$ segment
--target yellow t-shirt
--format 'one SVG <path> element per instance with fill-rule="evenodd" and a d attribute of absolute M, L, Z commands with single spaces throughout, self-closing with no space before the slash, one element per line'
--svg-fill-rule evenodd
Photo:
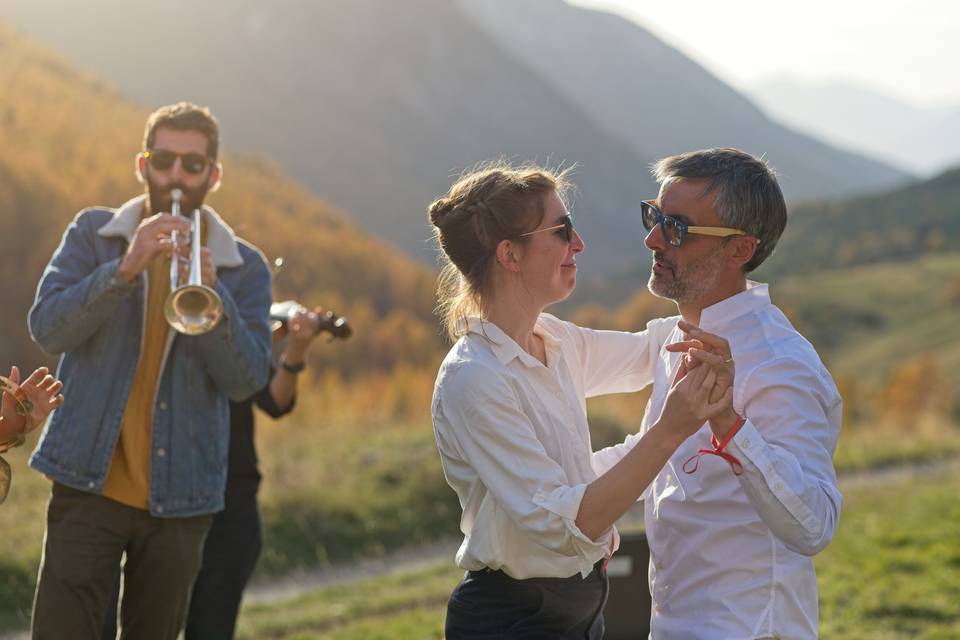
<path fill-rule="evenodd" d="M 122 421 L 120 434 L 102 494 L 106 497 L 126 505 L 145 510 L 149 510 L 150 467 L 152 444 L 152 430 L 156 397 L 163 356 L 168 333 L 172 331 L 163 314 L 163 305 L 170 291 L 170 257 L 157 256 L 150 264 L 147 271 L 148 281 L 146 319 L 142 348 L 131 391 Z M 205 220 L 201 221 L 201 236 L 205 237 Z"/>
<path fill-rule="evenodd" d="M 158 256 L 149 264 L 147 276 L 148 281 L 146 319 L 142 348 L 131 391 L 122 421 L 120 434 L 103 491 L 104 496 L 126 505 L 147 510 L 149 505 L 151 443 L 154 407 L 164 349 L 168 333 L 171 329 L 163 316 L 163 304 L 170 290 L 169 273 L 169 258 Z"/>

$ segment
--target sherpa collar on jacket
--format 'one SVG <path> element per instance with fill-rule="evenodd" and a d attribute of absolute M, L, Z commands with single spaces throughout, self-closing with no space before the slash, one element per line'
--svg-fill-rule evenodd
<path fill-rule="evenodd" d="M 209 206 L 203 205 L 202 209 L 206 225 L 206 245 L 210 250 L 215 267 L 239 267 L 244 263 L 237 247 L 237 238 L 230 226 Z M 140 223 L 142 210 L 146 203 L 146 195 L 140 195 L 123 204 L 115 212 L 113 218 L 98 230 L 98 234 L 103 237 L 122 237 L 131 242 L 134 234 Z"/>

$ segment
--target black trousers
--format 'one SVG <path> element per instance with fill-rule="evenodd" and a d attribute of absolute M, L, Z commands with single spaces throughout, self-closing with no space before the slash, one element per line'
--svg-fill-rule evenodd
<path fill-rule="evenodd" d="M 230 640 L 234 639 L 236 621 L 244 589 L 252 574 L 262 548 L 261 523 L 255 491 L 247 495 L 228 493 L 225 510 L 216 514 L 204 544 L 202 564 L 193 586 L 186 621 L 185 640 Z M 112 640 L 116 638 L 116 615 L 120 586 L 118 573 L 112 603 L 109 608 L 102 638 Z"/>
<path fill-rule="evenodd" d="M 205 542 L 202 565 L 193 587 L 185 631 L 185 640 L 232 640 L 243 592 L 254 570 L 262 548 L 261 522 L 255 493 L 247 497 L 235 499 L 229 495 L 227 508 L 214 516 L 213 524 Z"/>
<path fill-rule="evenodd" d="M 210 515 L 184 518 L 157 518 L 142 510 L 123 505 L 102 496 L 77 490 L 54 483 L 49 505 L 44 550 L 33 610 L 32 635 L 33 640 L 95 640 L 100 636 L 111 595 L 114 589 L 122 554 L 127 556 L 125 568 L 126 593 L 123 602 L 124 638 L 174 640 L 183 626 L 190 588 L 200 564 L 203 541 L 211 522 Z"/>
<path fill-rule="evenodd" d="M 599 562 L 585 579 L 578 575 L 567 578 L 537 578 L 516 580 L 499 571 L 470 571 L 452 593 L 448 603 L 445 633 L 446 640 L 576 639 L 581 640 L 600 640 L 604 633 L 602 610 L 608 594 L 608 580 L 603 563 Z"/>

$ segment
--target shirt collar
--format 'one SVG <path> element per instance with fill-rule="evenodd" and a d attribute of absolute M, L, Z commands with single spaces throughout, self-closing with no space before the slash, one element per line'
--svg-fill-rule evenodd
<path fill-rule="evenodd" d="M 244 263 L 237 247 L 237 239 L 232 229 L 210 206 L 203 205 L 202 210 L 206 226 L 206 245 L 210 250 L 215 267 L 238 267 Z M 101 237 L 123 237 L 130 243 L 141 220 L 141 215 L 146 202 L 146 195 L 139 195 L 120 206 L 110 220 L 97 231 Z"/>
<path fill-rule="evenodd" d="M 700 328 L 706 331 L 710 331 L 723 326 L 745 315 L 770 305 L 769 289 L 767 284 L 748 280 L 746 290 L 723 300 L 702 310 L 700 316 Z"/>
<path fill-rule="evenodd" d="M 467 320 L 468 333 L 478 334 L 488 341 L 494 354 L 502 364 L 506 364 L 515 358 L 519 359 L 527 367 L 544 366 L 538 359 L 524 350 L 515 341 L 496 325 L 490 321 L 472 315 Z M 546 350 L 548 366 L 555 363 L 560 354 L 560 341 L 555 337 L 538 321 L 533 332 L 543 338 Z"/>

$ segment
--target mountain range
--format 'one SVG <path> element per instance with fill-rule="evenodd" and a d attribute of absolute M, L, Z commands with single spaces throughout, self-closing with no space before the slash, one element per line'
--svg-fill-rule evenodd
<path fill-rule="evenodd" d="M 639 26 L 613 14 L 569 6 L 560 0 L 408 0 L 404 2 L 311 0 L 222 0 L 131 3 L 120 0 L 3 0 L 0 18 L 88 69 L 123 96 L 147 108 L 185 98 L 211 106 L 222 122 L 226 149 L 260 152 L 277 162 L 287 174 L 344 211 L 365 228 L 427 263 L 434 259 L 425 209 L 462 171 L 493 157 L 577 167 L 573 178 L 580 188 L 572 208 L 589 246 L 580 263 L 594 276 L 622 271 L 636 259 L 643 234 L 635 215 L 637 201 L 656 193 L 648 168 L 657 157 L 698 147 L 731 145 L 765 157 L 781 172 L 785 191 L 791 199 L 844 195 L 879 189 L 908 180 L 907 172 L 828 145 L 775 123 L 743 96 Z"/>
<path fill-rule="evenodd" d="M 36 366 L 42 358 L 28 337 L 25 319 L 41 272 L 74 213 L 88 206 L 118 206 L 144 189 L 134 178 L 134 157 L 139 148 L 147 112 L 128 102 L 87 73 L 80 72 L 61 59 L 0 24 L 0 149 L 0 267 L 5 314 L 0 319 L 0 362 Z M 225 169 L 222 189 L 209 200 L 238 234 L 254 242 L 270 259 L 283 256 L 286 267 L 274 277 L 277 297 L 293 297 L 309 305 L 320 304 L 348 316 L 358 337 L 332 348 L 315 350 L 328 366 L 345 375 L 372 369 L 384 370 L 401 361 L 408 366 L 432 357 L 441 345 L 433 313 L 434 272 L 359 227 L 345 215 L 286 176 L 277 165 L 261 157 L 229 153 L 222 157 Z"/>
<path fill-rule="evenodd" d="M 791 127 L 808 132 L 832 144 L 860 152 L 921 175 L 933 175 L 960 163 L 960 104 L 949 106 L 918 106 L 892 97 L 878 90 L 863 88 L 846 81 L 812 82 L 786 76 L 774 76 L 756 82 L 748 91 L 748 95 L 773 118 Z"/>

